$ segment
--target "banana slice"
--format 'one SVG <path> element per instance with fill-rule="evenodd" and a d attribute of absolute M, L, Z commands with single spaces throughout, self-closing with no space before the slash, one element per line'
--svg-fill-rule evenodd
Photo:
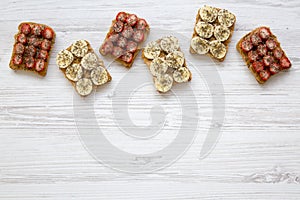
<path fill-rule="evenodd" d="M 208 23 L 204 22 L 198 22 L 195 27 L 195 29 L 198 35 L 203 38 L 209 39 L 213 35 L 214 31 L 214 26 Z"/>
<path fill-rule="evenodd" d="M 179 50 L 180 46 L 179 44 L 179 40 L 175 37 L 173 36 L 169 36 L 169 38 L 173 46 L 174 50 L 175 51 Z"/>
<path fill-rule="evenodd" d="M 80 40 L 76 41 L 76 42 L 72 44 L 71 48 L 71 52 L 77 57 L 81 57 L 80 58 L 85 56 L 87 54 L 88 50 L 88 45 L 86 41 L 84 40 Z"/>
<path fill-rule="evenodd" d="M 65 73 L 67 78 L 72 81 L 76 82 L 77 81 L 83 77 L 83 70 L 80 64 L 77 64 L 75 63 L 73 64 L 66 69 Z"/>
<path fill-rule="evenodd" d="M 205 5 L 204 7 L 200 8 L 199 13 L 202 20 L 206 22 L 210 22 L 211 23 L 215 21 L 218 15 L 218 10 L 215 8 L 208 6 Z"/>
<path fill-rule="evenodd" d="M 235 15 L 229 12 L 228 10 L 223 9 L 219 11 L 218 14 L 218 20 L 220 24 L 226 26 L 226 27 L 230 27 L 235 23 L 236 19 Z"/>
<path fill-rule="evenodd" d="M 214 35 L 217 40 L 222 41 L 226 41 L 230 36 L 230 31 L 226 26 L 220 25 L 218 26 L 216 26 L 214 31 Z"/>
<path fill-rule="evenodd" d="M 151 62 L 150 67 L 150 72 L 151 72 L 153 76 L 158 76 L 164 74 L 168 70 L 168 66 L 164 59 L 163 59 L 159 57 L 156 58 Z"/>
<path fill-rule="evenodd" d="M 74 58 L 73 54 L 67 50 L 63 50 L 59 52 L 56 58 L 56 62 L 60 69 L 61 68 L 66 68 L 73 62 Z"/>
<path fill-rule="evenodd" d="M 82 96 L 86 96 L 90 94 L 92 92 L 93 88 L 93 84 L 91 80 L 87 78 L 83 78 L 77 81 L 79 82 L 76 82 L 76 91 Z"/>
<path fill-rule="evenodd" d="M 206 40 L 199 37 L 194 37 L 191 41 L 191 47 L 196 53 L 201 54 L 205 54 L 209 51 L 210 47 L 209 46 L 209 42 Z"/>
<path fill-rule="evenodd" d="M 210 42 L 210 51 L 213 56 L 218 59 L 224 58 L 226 54 L 227 50 L 226 51 L 226 46 L 224 44 L 217 40 L 215 40 Z"/>
<path fill-rule="evenodd" d="M 144 52 L 143 52 L 145 57 L 149 59 L 153 59 L 159 56 L 161 51 L 161 49 L 158 43 L 154 41 L 153 41 L 149 43 L 148 43 L 144 50 Z"/>
<path fill-rule="evenodd" d="M 100 66 L 92 70 L 91 75 L 91 79 L 94 84 L 98 86 L 101 85 L 102 85 L 108 82 L 108 74 L 106 70 L 106 69 Z"/>
<path fill-rule="evenodd" d="M 179 49 L 179 43 L 178 39 L 172 36 L 168 36 L 170 37 L 163 37 L 160 42 L 160 45 L 161 49 L 167 53 L 170 53 Z"/>
<path fill-rule="evenodd" d="M 96 54 L 94 53 L 89 53 L 87 54 L 82 58 L 81 63 L 82 67 L 87 70 L 91 70 L 97 67 L 98 65 L 99 67 L 99 60 Z"/>
<path fill-rule="evenodd" d="M 155 86 L 157 90 L 164 93 L 168 91 L 172 88 L 173 83 L 173 79 L 170 75 L 166 74 L 164 74 L 154 78 L 154 80 Z"/>
<path fill-rule="evenodd" d="M 167 37 L 165 37 L 161 39 L 160 44 L 161 49 L 166 52 L 172 52 L 170 51 L 171 47 L 171 42 L 169 38 Z"/>
<path fill-rule="evenodd" d="M 184 55 L 181 51 L 175 51 L 171 53 L 169 53 L 166 57 L 166 62 L 168 66 L 168 67 L 176 69 L 182 66 L 183 66 L 185 60 Z"/>
<path fill-rule="evenodd" d="M 181 67 L 179 68 L 173 72 L 173 78 L 177 83 L 181 83 L 186 82 L 190 79 L 190 71 L 185 67 Z"/>

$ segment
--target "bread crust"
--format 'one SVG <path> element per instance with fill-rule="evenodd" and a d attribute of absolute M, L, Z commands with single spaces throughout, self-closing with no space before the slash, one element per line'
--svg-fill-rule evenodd
<path fill-rule="evenodd" d="M 135 59 L 139 53 L 140 49 L 142 49 L 142 46 L 146 40 L 150 32 L 150 27 L 148 23 L 145 29 L 144 36 L 144 40 L 142 42 L 138 43 L 137 51 L 133 54 L 133 57 L 132 62 L 128 63 L 123 61 L 121 58 L 115 58 L 113 55 L 109 54 L 105 55 L 101 50 L 102 45 L 103 45 L 108 38 L 110 34 L 114 32 L 113 27 L 113 26 L 116 22 L 116 20 L 114 19 L 111 24 L 110 28 L 107 34 L 106 35 L 105 39 L 99 49 L 100 54 L 104 56 L 107 56 L 111 58 L 116 60 L 116 61 L 120 63 L 124 66 L 128 68 L 131 68 L 133 64 Z M 128 15 L 130 15 L 130 13 L 125 13 Z"/>
<path fill-rule="evenodd" d="M 276 41 L 278 47 L 281 48 L 282 52 L 283 52 L 283 56 L 286 56 L 286 54 L 281 47 L 280 43 L 275 35 L 271 32 L 270 27 L 265 26 L 261 26 L 248 33 L 240 39 L 236 46 L 237 51 L 241 54 L 242 57 L 248 68 L 255 78 L 259 84 L 263 84 L 267 81 L 261 79 L 261 77 L 259 75 L 254 69 L 251 62 L 250 61 L 248 57 L 248 54 L 242 50 L 241 45 L 242 41 L 247 37 L 256 32 L 260 29 L 264 27 L 269 29 L 271 33 L 270 39 L 271 38 L 275 40 L 273 41 Z M 275 76 L 273 75 L 272 75 L 270 76 Z"/>
<path fill-rule="evenodd" d="M 27 68 L 23 62 L 21 65 L 16 65 L 13 63 L 13 59 L 15 55 L 16 55 L 14 51 L 14 47 L 13 48 L 11 59 L 9 65 L 9 67 L 13 70 L 17 70 L 32 71 L 40 75 L 41 76 L 45 77 L 47 74 L 48 67 L 50 58 L 51 58 L 51 54 L 54 44 L 55 44 L 56 34 L 52 28 L 46 25 L 33 22 L 22 22 L 18 27 L 18 32 L 19 33 L 15 34 L 14 39 L 15 39 L 14 46 L 17 44 L 17 37 L 21 32 L 21 27 L 23 24 L 36 25 L 44 26 L 45 28 L 49 28 L 53 30 L 54 35 L 51 41 L 51 47 L 48 54 L 48 58 L 46 62 L 45 61 L 45 66 L 44 70 L 43 70 L 39 72 L 34 69 L 36 68 Z"/>
<path fill-rule="evenodd" d="M 106 71 L 108 76 L 108 80 L 107 83 L 111 81 L 112 79 L 111 75 L 110 74 L 106 68 L 103 61 L 101 60 L 100 59 L 93 49 L 90 44 L 87 40 L 83 40 L 87 43 L 88 47 L 88 51 L 87 54 L 89 53 L 93 53 L 97 56 L 101 67 L 105 68 Z M 63 73 L 66 79 L 71 83 L 75 90 L 76 92 L 76 82 L 69 80 L 66 75 L 66 69 L 68 68 L 59 68 Z M 77 57 L 74 55 L 73 54 L 74 58 L 74 62 L 73 60 L 72 64 L 80 64 L 82 58 Z M 66 50 L 70 51 L 71 53 L 71 49 L 72 45 L 70 45 Z M 95 89 L 99 86 L 97 86 L 93 84 L 93 89 Z"/>
<path fill-rule="evenodd" d="M 226 41 L 222 42 L 225 45 L 226 49 L 226 53 L 224 57 L 220 59 L 216 58 L 208 51 L 209 52 L 203 55 L 207 55 L 213 59 L 219 61 L 219 62 L 223 62 L 225 59 L 227 55 L 229 47 L 229 43 L 231 42 L 232 34 L 233 36 L 235 26 L 236 20 L 235 20 L 234 24 L 229 28 L 230 32 L 230 36 L 229 37 Z M 196 30 L 196 25 L 199 21 L 203 21 L 200 16 L 199 12 L 197 12 L 196 21 L 194 25 L 194 29 L 192 37 L 193 38 L 199 35 L 197 33 Z M 192 48 L 190 45 L 190 53 L 195 54 L 197 54 Z M 211 41 L 216 40 L 216 39 L 213 34 L 213 36 L 207 41 Z M 219 25 L 219 21 L 218 23 L 216 19 L 214 23 L 212 23 L 215 27 L 215 25 Z M 218 12 L 223 9 L 220 8 L 215 8 L 219 11 Z M 236 19 L 236 16 L 234 14 L 235 18 Z"/>

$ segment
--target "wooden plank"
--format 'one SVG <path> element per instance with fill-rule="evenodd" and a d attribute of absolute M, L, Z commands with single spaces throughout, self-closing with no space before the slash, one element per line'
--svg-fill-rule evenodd
<path fill-rule="evenodd" d="M 275 199 L 299 199 L 300 165 L 299 153 L 300 149 L 300 95 L 299 76 L 300 24 L 298 24 L 300 3 L 295 0 L 287 1 L 283 0 L 239 1 L 234 0 L 209 2 L 185 1 L 141 1 L 137 0 L 123 1 L 91 1 L 73 0 L 72 2 L 53 0 L 37 1 L 8 0 L 0 2 L 2 16 L 0 30 L 0 153 L 0 199 L 85 199 L 208 199 Z M 73 106 L 74 90 L 58 69 L 55 63 L 56 54 L 77 39 L 86 39 L 90 41 L 94 49 L 97 50 L 105 36 L 113 17 L 121 10 L 135 13 L 147 20 L 152 28 L 148 42 L 164 35 L 172 33 L 179 37 L 182 49 L 186 56 L 193 74 L 193 80 L 189 84 L 197 98 L 196 104 L 199 109 L 199 116 L 191 116 L 191 120 L 200 119 L 196 137 L 188 151 L 177 161 L 170 166 L 153 173 L 133 175 L 116 171 L 100 163 L 89 154 L 79 137 L 74 117 Z M 167 101 L 153 89 L 151 75 L 139 56 L 130 71 L 102 56 L 114 80 L 106 86 L 98 90 L 95 96 L 95 114 L 101 129 L 112 144 L 125 151 L 137 154 L 145 154 L 159 151 L 174 140 L 181 122 L 181 106 L 176 98 L 171 96 Z M 274 77 L 263 86 L 258 85 L 244 64 L 235 48 L 236 43 L 244 34 L 261 25 L 268 25 L 277 36 L 282 46 L 293 62 L 293 69 Z M 228 9 L 237 15 L 236 29 L 229 47 L 229 52 L 224 63 L 217 64 L 206 57 L 189 55 L 188 49 L 197 9 L 205 4 Z M 57 42 L 53 51 L 47 76 L 42 78 L 26 73 L 11 71 L 8 66 L 13 44 L 13 37 L 20 22 L 30 20 L 47 24 L 57 31 Z M 141 126 L 149 126 L 150 112 L 152 105 L 161 105 L 166 113 L 166 122 L 162 132 L 149 140 L 141 140 L 128 136 L 119 130 L 113 111 L 112 102 L 113 98 L 129 99 L 129 115 L 134 124 Z M 213 91 L 209 91 L 204 73 L 218 71 L 223 84 L 226 103 L 225 118 L 221 137 L 212 153 L 204 159 L 199 158 L 200 151 L 211 123 L 213 109 L 212 102 Z M 118 84 L 127 73 L 137 76 L 147 74 L 144 81 L 150 84 L 128 97 L 115 92 Z M 195 102 L 191 100 L 185 106 L 191 108 L 195 107 Z M 184 90 L 185 86 L 173 88 L 179 93 Z M 98 126 L 86 124 L 94 129 Z M 128 89 L 127 94 L 133 92 Z"/>

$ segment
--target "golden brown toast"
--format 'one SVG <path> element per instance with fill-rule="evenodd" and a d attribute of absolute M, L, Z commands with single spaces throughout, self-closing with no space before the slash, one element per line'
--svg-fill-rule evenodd
<path fill-rule="evenodd" d="M 116 33 L 114 30 L 114 26 L 118 20 L 114 19 L 108 32 L 103 43 L 99 49 L 99 52 L 104 56 L 108 56 L 114 59 L 120 63 L 124 66 L 128 68 L 130 68 L 133 64 L 135 59 L 138 54 L 140 49 L 141 49 L 144 42 L 147 38 L 149 34 L 150 30 L 150 28 L 147 22 L 145 27 L 143 30 L 144 36 L 142 41 L 138 42 L 136 42 L 133 38 L 133 36 L 129 38 L 126 38 L 128 43 L 129 41 L 138 43 L 137 44 L 137 48 L 136 51 L 131 52 L 133 56 L 132 55 L 132 60 L 129 62 L 125 62 L 122 58 L 122 56 L 118 57 L 115 57 L 111 52 L 107 53 L 104 51 L 103 46 L 110 40 L 109 37 L 112 34 L 118 34 L 119 36 L 119 38 L 124 36 L 122 34 L 125 29 L 123 29 L 123 31 L 119 33 Z M 137 25 L 132 26 L 132 27 L 134 31 L 141 30 L 137 28 Z M 118 41 L 113 41 L 113 46 L 116 47 L 118 46 Z M 122 12 L 118 13 L 124 13 L 128 16 L 133 15 L 133 14 Z M 125 46 L 124 48 L 123 46 L 124 53 L 128 52 L 128 51 Z M 126 22 L 123 22 L 124 26 L 124 27 L 129 26 Z M 137 19 L 139 20 L 143 20 L 145 19 L 139 18 Z"/>
<path fill-rule="evenodd" d="M 55 41 L 56 35 L 52 28 L 46 25 L 32 22 L 22 22 L 18 27 L 18 33 L 14 36 L 15 40 L 14 46 L 9 66 L 14 70 L 19 70 L 32 71 L 42 76 L 46 76 L 51 52 L 53 48 Z M 21 43 L 17 40 L 23 41 L 22 45 L 24 46 L 25 50 L 23 54 L 18 54 L 18 55 L 22 56 L 22 60 L 23 60 L 21 64 L 16 64 L 14 61 L 15 56 L 17 55 L 15 48 L 18 43 Z M 44 69 L 39 71 L 35 68 L 36 63 L 43 63 Z M 30 33 L 25 35 L 22 31 L 22 27 L 28 25 L 31 27 L 27 29 L 23 29 L 24 31 L 30 29 Z M 49 34 L 45 31 L 46 29 L 53 34 L 51 38 L 45 38 L 44 35 Z M 42 58 L 44 59 L 39 58 L 41 51 L 44 53 Z M 19 40 L 21 34 L 24 36 L 26 36 Z M 29 62 L 29 57 L 34 59 Z M 44 40 L 50 41 L 48 42 Z M 43 52 L 47 51 L 47 53 Z M 41 27 L 39 28 L 36 27 Z"/>
<path fill-rule="evenodd" d="M 97 56 L 97 57 L 99 61 L 99 65 L 105 69 L 107 73 L 108 79 L 108 81 L 106 83 L 110 82 L 112 79 L 111 75 L 110 74 L 106 68 L 103 61 Z M 76 91 L 76 82 L 69 79 L 68 78 L 66 74 L 66 69 L 68 68 L 59 68 L 63 73 L 65 77 L 73 86 Z M 70 65 L 70 66 L 74 64 L 80 64 L 82 59 L 83 58 L 77 57 L 73 54 L 74 58 L 73 62 Z M 93 49 L 88 41 L 84 40 L 87 43 L 88 47 L 88 52 L 86 54 L 90 53 L 94 53 L 96 55 L 95 51 Z M 83 69 L 84 70 L 83 74 L 84 78 L 92 79 L 89 71 L 84 69 Z M 70 51 L 71 53 L 71 49 L 72 45 L 70 45 L 66 50 Z M 96 89 L 98 86 L 94 84 L 93 85 L 93 89 Z M 79 95 L 83 96 L 80 94 L 79 94 Z"/>
<path fill-rule="evenodd" d="M 145 49 L 143 49 L 142 52 L 142 58 L 150 71 L 150 66 L 153 60 L 154 59 L 148 59 L 145 55 Z M 191 81 L 192 79 L 192 74 L 188 68 L 187 66 L 186 59 L 184 59 L 184 62 L 182 66 L 183 67 L 187 69 L 189 73 L 189 76 L 187 82 Z M 165 60 L 168 53 L 162 50 L 161 51 L 158 57 L 159 57 Z M 176 70 L 170 67 L 168 67 L 166 74 L 169 74 L 171 76 Z M 162 38 L 155 41 L 157 44 L 161 44 L 160 43 L 162 39 Z M 180 51 L 182 54 L 181 48 L 180 50 L 180 46 L 176 51 Z M 173 81 L 173 85 L 179 84 L 175 81 Z M 160 93 L 164 93 L 162 91 L 156 90 Z M 153 81 L 155 78 L 155 76 L 153 76 Z"/>
<path fill-rule="evenodd" d="M 230 27 L 229 28 L 230 32 L 230 36 L 229 37 L 226 41 L 222 42 L 225 45 L 226 49 L 226 54 L 223 58 L 219 59 L 214 57 L 211 53 L 209 50 L 208 53 L 205 54 L 211 57 L 211 58 L 216 60 L 220 62 L 223 62 L 225 59 L 228 52 L 229 42 L 230 44 L 231 40 L 234 30 L 235 25 L 235 21 L 234 24 Z M 195 23 L 194 30 L 192 37 L 193 38 L 199 35 L 197 33 L 196 30 L 196 24 L 199 22 L 204 22 L 199 13 L 198 11 L 197 14 Z M 219 24 L 218 19 L 215 20 L 215 21 L 211 23 L 214 27 L 220 25 L 220 22 Z M 212 41 L 216 40 L 215 36 L 214 35 L 208 39 L 208 41 Z M 193 54 L 197 54 L 193 49 L 190 45 L 190 52 Z M 213 7 L 219 11 L 223 9 Z"/>
<path fill-rule="evenodd" d="M 266 40 L 262 40 L 260 44 L 258 45 L 265 45 L 268 40 L 269 39 L 273 40 L 276 42 L 277 46 L 282 52 L 282 60 L 284 58 L 288 59 L 286 53 L 282 50 L 281 45 L 277 38 L 271 31 L 269 27 L 262 26 L 255 29 L 240 39 L 236 46 L 237 51 L 240 53 L 247 66 L 250 71 L 254 76 L 256 79 L 258 83 L 263 84 L 269 79 L 263 79 L 260 75 L 260 73 L 256 71 L 252 64 L 255 63 L 249 59 L 248 53 L 251 51 L 257 51 L 258 46 L 253 45 L 253 48 L 249 51 L 248 52 L 243 50 L 242 47 L 242 42 L 248 38 L 253 34 L 258 34 L 261 29 L 265 28 L 269 30 L 270 34 L 269 38 Z M 275 58 L 274 54 L 274 50 L 272 50 L 268 49 L 266 56 L 270 56 L 274 58 L 273 64 L 277 64 L 279 65 L 281 61 L 280 62 L 281 59 Z M 278 73 L 271 73 L 270 70 L 270 66 L 264 66 L 264 70 L 270 73 L 269 77 L 273 76 L 274 75 Z M 264 60 L 264 56 L 259 56 L 261 57 L 257 59 L 257 62 L 261 62 L 264 63 L 263 58 Z M 285 66 L 284 68 L 281 66 L 279 71 L 277 72 L 287 69 Z M 291 65 L 287 68 L 291 67 Z"/>

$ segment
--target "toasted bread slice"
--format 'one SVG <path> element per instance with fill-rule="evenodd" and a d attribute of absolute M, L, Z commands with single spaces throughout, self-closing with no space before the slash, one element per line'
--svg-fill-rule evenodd
<path fill-rule="evenodd" d="M 129 68 L 133 65 L 135 59 L 139 52 L 139 51 L 142 47 L 142 45 L 147 38 L 149 34 L 150 30 L 150 28 L 148 24 L 144 19 L 136 17 L 136 15 L 128 13 L 122 12 L 121 12 L 117 15 L 116 19 L 113 20 L 110 28 L 103 43 L 99 49 L 99 52 L 104 56 L 108 56 L 114 59 L 126 67 Z M 126 19 L 125 19 L 120 23 L 124 25 L 121 32 L 115 32 L 114 25 L 121 20 L 117 20 L 117 19 L 120 14 L 124 14 L 127 18 L 130 16 L 135 16 L 137 20 L 137 21 L 134 26 L 133 24 L 132 26 L 128 24 Z M 114 48 L 119 46 L 118 43 L 120 39 L 121 38 L 125 38 L 126 44 L 120 46 L 123 52 L 121 52 L 119 57 L 112 54 L 113 50 L 113 49 L 109 50 L 109 52 L 106 52 L 104 46 L 108 44 L 109 42 L 110 46 L 110 48 Z M 133 31 L 131 37 L 130 34 L 126 37 L 123 36 L 125 28 L 131 27 Z M 141 36 L 140 40 L 135 40 L 133 35 L 140 31 L 143 32 L 143 36 Z M 134 43 L 136 43 L 136 49 L 131 51 L 127 48 L 129 42 Z M 117 39 L 111 40 L 110 37 L 113 34 L 119 35 Z M 124 59 L 126 53 L 133 57 L 132 58 L 128 58 L 127 62 L 125 57 Z M 139 24 L 141 22 L 145 23 L 143 27 L 140 27 Z M 112 43 L 113 46 L 111 46 Z"/>
<path fill-rule="evenodd" d="M 263 84 L 272 76 L 276 74 L 280 71 L 287 69 L 291 67 L 291 62 L 289 67 L 284 66 L 280 66 L 280 67 L 276 73 L 270 68 L 272 68 L 272 64 L 279 66 L 279 65 L 283 64 L 281 60 L 286 58 L 288 62 L 290 62 L 287 57 L 286 53 L 282 50 L 281 45 L 277 38 L 271 31 L 269 27 L 262 26 L 255 29 L 240 39 L 236 46 L 237 51 L 240 53 L 247 66 L 250 71 L 254 76 L 256 79 L 258 83 Z M 268 48 L 267 47 L 267 52 L 265 56 L 259 56 L 256 61 L 262 63 L 264 63 L 264 57 L 267 56 L 271 56 L 273 61 L 272 62 L 270 66 L 265 66 L 265 64 L 262 65 L 264 65 L 264 69 L 263 70 L 267 72 L 269 76 L 266 80 L 266 77 L 262 77 L 260 76 L 260 72 L 256 70 L 253 66 L 254 61 L 252 59 L 252 62 L 247 54 L 251 51 L 257 51 L 259 45 L 264 45 L 266 44 L 269 39 L 275 41 L 276 45 L 276 47 L 272 50 Z M 252 46 L 253 46 L 250 51 L 244 51 L 242 48 L 242 42 L 254 34 L 258 34 L 261 29 L 264 29 L 269 30 L 270 36 L 266 39 L 261 39 L 261 41 L 258 45 L 254 45 L 251 41 Z M 281 50 L 282 55 L 280 59 L 277 55 L 277 59 L 274 55 L 275 49 Z"/>
<path fill-rule="evenodd" d="M 18 27 L 18 33 L 14 36 L 15 40 L 14 46 L 9 66 L 14 70 L 21 70 L 32 71 L 42 76 L 46 76 L 49 62 L 51 53 L 55 42 L 56 35 L 52 28 L 46 25 L 32 22 L 22 22 Z M 15 49 L 16 45 L 20 45 L 25 50 L 19 50 L 18 55 Z M 15 57 L 18 57 L 23 60 L 18 63 L 14 62 Z M 36 63 L 42 64 L 38 67 L 36 67 Z M 21 31 L 23 26 L 23 32 Z M 43 66 L 43 69 L 39 68 Z M 26 34 L 22 33 L 25 32 Z"/>
<path fill-rule="evenodd" d="M 217 40 L 217 39 L 213 33 L 212 36 L 208 38 L 203 38 L 199 36 L 196 30 L 197 23 L 200 22 L 205 22 L 209 24 L 213 25 L 214 29 L 216 26 L 223 25 L 219 22 L 218 17 L 212 22 L 208 22 L 201 18 L 200 13 L 200 12 L 201 7 L 197 13 L 196 20 L 192 37 L 192 39 L 196 37 L 199 37 L 208 41 L 209 42 Z M 226 52 L 223 58 L 217 58 L 214 56 L 213 55 L 210 50 L 206 53 L 204 54 L 210 56 L 211 58 L 216 60 L 220 62 L 223 62 L 225 59 L 228 52 L 229 43 L 231 42 L 231 38 L 233 34 L 235 25 L 236 18 L 234 14 L 230 13 L 233 17 L 234 15 L 234 22 L 230 27 L 226 27 L 230 30 L 230 34 L 228 38 L 224 41 L 222 41 L 222 44 L 224 44 L 226 49 Z M 197 54 L 197 53 L 190 45 L 190 52 L 193 54 Z M 218 13 L 222 10 L 222 11 L 225 9 L 215 8 L 216 7 L 212 7 L 210 8 L 216 9 Z M 225 11 L 227 11 L 226 9 Z"/>
<path fill-rule="evenodd" d="M 81 62 L 84 57 L 78 57 L 73 54 L 72 54 L 74 58 L 72 62 L 66 67 L 65 68 L 61 68 L 58 63 L 58 59 L 59 55 L 57 58 L 57 65 L 58 65 L 60 70 L 62 71 L 64 75 L 70 82 L 79 95 L 83 96 L 87 96 L 90 94 L 84 95 L 80 94 L 76 88 L 76 83 L 81 79 L 85 78 L 88 79 L 92 80 L 92 77 L 91 73 L 94 68 L 90 70 L 88 70 L 83 67 L 82 68 Z M 69 67 L 72 67 L 73 64 L 77 64 L 80 65 L 82 70 L 83 70 L 82 75 L 79 79 L 79 80 L 72 80 L 69 78 L 68 77 L 66 72 Z M 112 79 L 111 75 L 110 74 L 106 68 L 103 61 L 98 57 L 88 41 L 84 40 L 82 40 L 86 42 L 88 49 L 86 53 L 84 54 L 86 55 L 90 53 L 94 54 L 97 58 L 97 62 L 98 62 L 97 66 L 99 66 L 105 69 L 107 77 L 106 76 L 107 80 L 102 84 L 105 84 L 111 81 Z M 96 89 L 96 88 L 101 85 L 95 85 L 93 81 L 92 81 L 93 83 L 92 89 Z M 72 45 L 70 45 L 66 50 L 70 52 L 71 54 Z M 63 49 L 62 51 L 64 51 Z"/>
<path fill-rule="evenodd" d="M 172 86 L 179 83 L 174 78 L 174 72 L 179 72 L 180 68 L 187 70 L 185 75 L 181 74 L 183 76 L 178 78 L 183 79 L 185 80 L 183 82 L 181 79 L 180 83 L 192 81 L 192 74 L 188 68 L 187 65 L 186 60 L 184 57 L 184 55 L 181 50 L 178 43 L 178 48 L 175 49 L 170 52 L 167 52 L 161 49 L 158 56 L 152 59 L 147 58 L 145 54 L 145 49 L 150 47 L 147 46 L 151 43 L 148 43 L 146 47 L 142 50 L 142 58 L 150 71 L 153 77 L 153 80 L 155 83 L 155 79 L 159 76 L 166 74 L 167 74 L 172 77 L 173 81 L 172 80 L 172 84 L 169 89 L 170 90 Z M 151 64 L 156 58 L 160 58 L 166 62 L 170 62 L 169 58 L 173 59 L 171 55 L 175 53 L 173 52 L 180 52 L 181 54 L 180 59 L 184 59 L 183 62 L 176 67 L 175 68 L 171 67 L 177 65 L 178 63 L 176 59 L 177 58 L 174 58 L 176 63 L 172 65 L 173 64 L 168 65 L 166 72 L 162 73 L 158 75 L 153 75 L 150 68 Z M 165 38 L 169 38 L 172 37 L 176 39 L 178 41 L 176 37 L 170 36 L 153 41 L 159 46 L 160 46 L 161 41 L 165 39 Z M 168 91 L 164 91 L 160 89 L 155 85 L 158 92 L 160 93 L 164 93 Z"/>

